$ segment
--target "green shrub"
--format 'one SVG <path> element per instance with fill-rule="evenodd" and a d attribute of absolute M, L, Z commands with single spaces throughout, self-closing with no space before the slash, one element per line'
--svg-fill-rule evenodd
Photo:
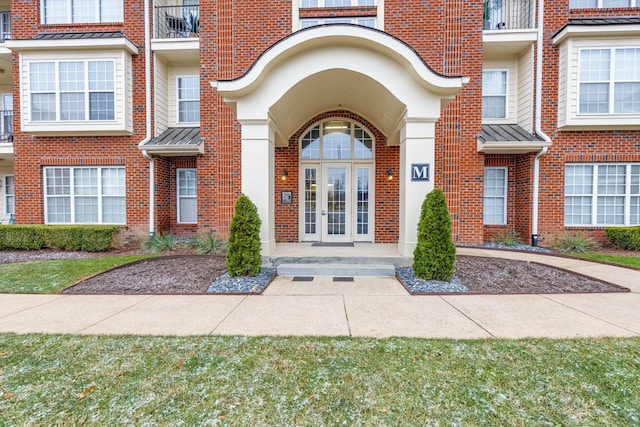
<path fill-rule="evenodd" d="M 455 267 L 455 248 L 451 235 L 451 221 L 444 194 L 440 189 L 435 189 L 426 196 L 422 206 L 420 220 L 418 226 L 418 240 L 414 254 L 413 269 L 416 276 L 428 280 L 451 281 Z"/>
<path fill-rule="evenodd" d="M 190 240 L 189 245 L 190 247 L 195 248 L 198 254 L 218 254 L 224 252 L 227 248 L 227 244 L 225 240 L 221 239 L 214 235 L 210 234 L 203 236 L 198 236 Z"/>
<path fill-rule="evenodd" d="M 491 239 L 491 243 L 498 245 L 510 247 L 515 247 L 519 246 L 523 244 L 522 240 L 518 233 L 514 230 L 501 230 Z"/>
<path fill-rule="evenodd" d="M 235 208 L 235 213 L 231 223 L 226 260 L 227 271 L 230 276 L 255 275 L 259 273 L 262 264 L 261 257 L 261 248 L 260 233 L 261 221 L 256 207 L 248 197 L 242 194 L 236 203 Z"/>
<path fill-rule="evenodd" d="M 631 250 L 640 250 L 640 226 L 633 226 L 631 227 L 606 227 L 605 230 L 607 238 L 613 245 L 622 249 Z"/>
<path fill-rule="evenodd" d="M 601 245 L 591 237 L 581 233 L 567 233 L 557 237 L 556 237 L 552 243 L 552 247 L 556 250 L 562 253 L 575 252 L 582 252 L 580 253 L 592 252 L 599 249 Z"/>
<path fill-rule="evenodd" d="M 176 239 L 174 235 L 168 234 L 154 234 L 142 243 L 142 249 L 149 250 L 153 253 L 157 253 L 174 250 L 176 243 Z"/>
<path fill-rule="evenodd" d="M 48 248 L 60 250 L 96 252 L 105 251 L 113 247 L 115 234 L 120 230 L 120 226 L 88 225 L 13 225 L 0 228 L 0 250 L 36 250 Z"/>

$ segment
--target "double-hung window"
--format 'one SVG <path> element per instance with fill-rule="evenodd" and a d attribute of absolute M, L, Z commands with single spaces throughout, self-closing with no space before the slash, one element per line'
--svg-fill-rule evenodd
<path fill-rule="evenodd" d="M 15 186 L 14 175 L 4 175 L 4 213 L 9 214 L 15 214 Z"/>
<path fill-rule="evenodd" d="M 123 0 L 43 0 L 41 15 L 44 24 L 90 23 L 97 22 L 123 22 Z"/>
<path fill-rule="evenodd" d="M 178 117 L 178 122 L 183 123 L 196 123 L 200 121 L 200 81 L 198 76 L 182 76 L 177 78 Z"/>
<path fill-rule="evenodd" d="M 631 47 L 629 48 L 613 48 L 581 49 L 579 57 L 579 114 L 640 114 L 640 48 Z"/>
<path fill-rule="evenodd" d="M 196 169 L 177 169 L 177 217 L 178 223 L 197 223 L 197 188 Z"/>
<path fill-rule="evenodd" d="M 613 8 L 634 7 L 640 4 L 639 0 L 571 0 L 569 5 L 571 9 L 584 8 Z"/>
<path fill-rule="evenodd" d="M 572 226 L 640 225 L 640 164 L 571 164 L 565 166 L 565 225 Z"/>
<path fill-rule="evenodd" d="M 503 225 L 507 223 L 507 189 L 508 169 L 505 167 L 486 167 L 484 179 L 484 225 Z"/>
<path fill-rule="evenodd" d="M 54 61 L 32 62 L 29 65 L 31 112 L 31 121 L 103 121 L 114 120 L 115 114 L 115 91 L 114 60 L 83 60 L 81 61 Z"/>
<path fill-rule="evenodd" d="M 44 167 L 45 212 L 47 223 L 108 224 L 122 224 L 126 223 L 125 176 L 125 167 L 110 167 Z"/>
<path fill-rule="evenodd" d="M 482 82 L 482 117 L 488 119 L 503 119 L 507 118 L 507 87 L 508 75 L 506 70 L 484 70 Z"/>

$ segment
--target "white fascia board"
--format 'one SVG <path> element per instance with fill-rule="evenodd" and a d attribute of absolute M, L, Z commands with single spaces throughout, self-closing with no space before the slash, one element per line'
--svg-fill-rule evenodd
<path fill-rule="evenodd" d="M 195 155 L 204 154 L 204 142 L 196 146 L 190 145 L 192 146 L 168 146 L 138 145 L 138 149 L 142 151 L 146 151 L 150 154 L 154 154 L 160 156 L 168 157 L 177 156 L 191 156 Z"/>
<path fill-rule="evenodd" d="M 7 40 L 4 45 L 12 51 L 20 52 L 37 51 L 90 50 L 116 49 L 123 50 L 135 55 L 138 55 L 138 47 L 126 38 L 122 38 L 88 39 L 72 39 L 40 40 Z"/>
<path fill-rule="evenodd" d="M 477 141 L 477 151 L 487 154 L 519 154 L 539 152 L 544 147 L 551 147 L 552 143 L 545 141 L 511 141 L 489 142 L 485 142 L 478 138 Z"/>
<path fill-rule="evenodd" d="M 609 37 L 631 37 L 640 35 L 640 25 L 638 24 L 631 25 L 619 24 L 610 24 L 608 25 L 568 25 L 561 31 L 552 38 L 552 43 L 557 45 L 570 38 L 586 38 Z"/>
<path fill-rule="evenodd" d="M 424 85 L 436 93 L 455 95 L 469 79 L 462 77 L 449 77 L 437 74 L 427 66 L 414 50 L 405 44 L 383 32 L 358 26 L 348 26 L 332 25 L 314 27 L 296 32 L 273 45 L 259 57 L 246 74 L 236 80 L 211 82 L 211 86 L 216 89 L 228 100 L 236 99 L 253 91 L 270 67 L 301 51 L 305 51 L 318 46 L 337 45 L 359 45 L 367 49 L 375 50 L 404 64 L 411 74 Z"/>

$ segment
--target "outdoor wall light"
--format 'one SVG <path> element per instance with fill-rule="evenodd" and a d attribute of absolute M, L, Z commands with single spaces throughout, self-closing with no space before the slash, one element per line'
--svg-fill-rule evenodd
<path fill-rule="evenodd" d="M 285 168 L 282 172 L 281 178 L 284 182 L 287 179 L 288 173 L 286 169 Z"/>
<path fill-rule="evenodd" d="M 387 173 L 388 175 L 387 179 L 389 180 L 387 181 L 392 181 L 393 179 L 393 169 L 388 169 Z"/>

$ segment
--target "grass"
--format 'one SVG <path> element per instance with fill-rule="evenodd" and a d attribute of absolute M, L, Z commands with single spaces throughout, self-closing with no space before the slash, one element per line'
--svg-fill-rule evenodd
<path fill-rule="evenodd" d="M 119 256 L 95 258 L 38 261 L 6 264 L 0 266 L 0 293 L 55 293 L 74 284 L 82 279 L 117 266 L 142 259 L 149 258 L 149 255 L 136 255 L 132 256 Z"/>
<path fill-rule="evenodd" d="M 640 419 L 640 338 L 564 340 L 491 340 L 467 341 L 403 339 L 192 337 L 115 337 L 0 334 L 0 411 L 3 425 L 163 425 L 405 425 L 526 426 L 540 425 L 617 426 L 638 426 Z"/>
<path fill-rule="evenodd" d="M 610 255 L 595 253 L 569 253 L 569 255 L 579 258 L 616 264 L 638 268 L 640 268 L 640 253 L 636 256 L 632 256 Z"/>

